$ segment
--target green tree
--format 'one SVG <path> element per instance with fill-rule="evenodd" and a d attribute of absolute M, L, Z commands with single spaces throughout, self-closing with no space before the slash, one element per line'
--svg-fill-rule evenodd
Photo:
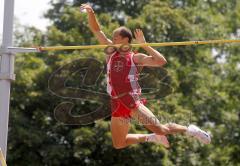
<path fill-rule="evenodd" d="M 17 79 L 13 86 L 11 102 L 8 165 L 141 165 L 240 165 L 238 157 L 240 150 L 239 109 L 240 89 L 239 80 L 240 60 L 238 54 L 240 47 L 236 44 L 227 44 L 225 45 L 214 45 L 171 47 L 157 48 L 166 56 L 168 63 L 165 68 L 168 76 L 160 83 L 159 78 L 151 78 L 152 83 L 158 85 L 163 82 L 171 86 L 174 90 L 171 95 L 161 98 L 163 92 L 170 92 L 168 87 L 158 86 L 163 89 L 162 93 L 154 96 L 154 100 L 149 101 L 148 107 L 158 116 L 163 123 L 171 121 L 183 124 L 195 123 L 212 132 L 213 138 L 212 144 L 204 146 L 195 141 L 184 136 L 168 136 L 172 146 L 168 151 L 160 146 L 151 144 L 138 144 L 122 150 L 116 150 L 112 148 L 109 122 L 109 118 L 95 122 L 89 125 L 79 126 L 64 125 L 55 119 L 53 111 L 56 106 L 63 101 L 71 101 L 75 103 L 74 112 L 80 114 L 87 110 L 95 108 L 96 104 L 91 101 L 62 99 L 52 94 L 48 88 L 48 81 L 53 72 L 60 67 L 75 61 L 82 57 L 88 58 L 93 57 L 104 63 L 104 54 L 100 50 L 66 51 L 46 52 L 34 54 L 18 54 L 16 60 L 16 69 Z M 160 42 L 216 39 L 239 37 L 240 4 L 237 0 L 205 1 L 195 0 L 129 1 L 118 0 L 114 1 L 91 1 L 104 31 L 110 38 L 114 29 L 120 25 L 126 25 L 131 29 L 142 28 L 148 42 Z M 52 1 L 52 7 L 46 15 L 53 23 L 45 34 L 34 28 L 25 28 L 24 33 L 20 32 L 16 33 L 17 44 L 21 46 L 44 45 L 78 45 L 97 44 L 96 40 L 88 28 L 86 15 L 79 12 L 79 5 L 85 1 L 64 1 L 58 2 Z M 80 73 L 71 76 L 71 85 L 82 86 L 78 78 L 82 78 Z M 147 132 L 141 125 L 135 124 L 131 127 L 131 132 Z M 157 72 L 166 74 L 165 70 L 155 68 Z M 103 88 L 100 85 L 94 88 Z"/>

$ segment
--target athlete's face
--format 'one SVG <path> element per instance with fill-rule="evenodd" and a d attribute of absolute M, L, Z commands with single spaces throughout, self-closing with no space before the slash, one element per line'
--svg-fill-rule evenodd
<path fill-rule="evenodd" d="M 119 31 L 114 31 L 113 36 L 113 40 L 112 38 L 113 44 L 128 44 L 128 38 L 127 37 L 123 37 L 121 36 Z"/>

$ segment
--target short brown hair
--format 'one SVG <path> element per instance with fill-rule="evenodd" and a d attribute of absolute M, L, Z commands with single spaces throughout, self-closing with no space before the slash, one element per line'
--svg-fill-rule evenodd
<path fill-rule="evenodd" d="M 128 42 L 131 43 L 133 38 L 133 36 L 131 30 L 124 26 L 122 26 L 114 30 L 114 32 L 117 31 L 119 31 L 119 35 L 122 37 L 127 37 L 129 39 Z"/>

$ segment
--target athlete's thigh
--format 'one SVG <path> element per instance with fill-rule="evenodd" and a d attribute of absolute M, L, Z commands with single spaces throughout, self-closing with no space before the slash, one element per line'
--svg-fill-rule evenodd
<path fill-rule="evenodd" d="M 151 124 L 152 125 L 160 123 L 154 114 L 146 107 L 142 104 L 140 104 L 138 108 L 130 112 L 132 113 L 130 115 L 139 122 L 143 124 L 143 125 L 147 125 Z"/>
<path fill-rule="evenodd" d="M 120 145 L 125 143 L 127 134 L 128 134 L 129 129 L 130 125 L 130 120 L 125 118 L 119 117 L 111 117 L 111 126 L 112 140 L 114 145 Z"/>
<path fill-rule="evenodd" d="M 140 105 L 137 109 L 132 111 L 131 113 L 131 117 L 132 117 L 142 124 L 148 129 L 153 132 L 159 134 L 166 134 L 168 132 L 168 128 L 161 124 L 155 115 L 146 107 L 142 104 L 140 104 Z"/>

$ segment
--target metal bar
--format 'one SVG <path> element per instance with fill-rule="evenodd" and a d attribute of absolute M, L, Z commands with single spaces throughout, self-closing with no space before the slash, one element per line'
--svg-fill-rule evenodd
<path fill-rule="evenodd" d="M 41 52 L 37 49 L 39 48 L 31 48 L 17 47 L 8 47 L 8 52 L 13 53 L 24 53 L 37 52 Z"/>
<path fill-rule="evenodd" d="M 6 79 L 2 78 L 4 79 L 0 79 L 0 147 L 2 151 L 4 158 L 6 158 L 7 150 L 7 144 L 8 130 L 9 110 L 10 95 L 11 79 L 7 78 Z M 8 46 L 9 47 L 12 46 L 13 26 L 14 8 L 14 0 L 5 0 L 4 3 L 4 14 L 3 31 L 2 46 L 3 50 L 6 50 Z M 1 56 L 0 69 L 0 74 L 5 75 L 12 75 L 15 73 L 10 73 L 14 71 L 14 56 L 6 52 L 3 52 Z"/>

